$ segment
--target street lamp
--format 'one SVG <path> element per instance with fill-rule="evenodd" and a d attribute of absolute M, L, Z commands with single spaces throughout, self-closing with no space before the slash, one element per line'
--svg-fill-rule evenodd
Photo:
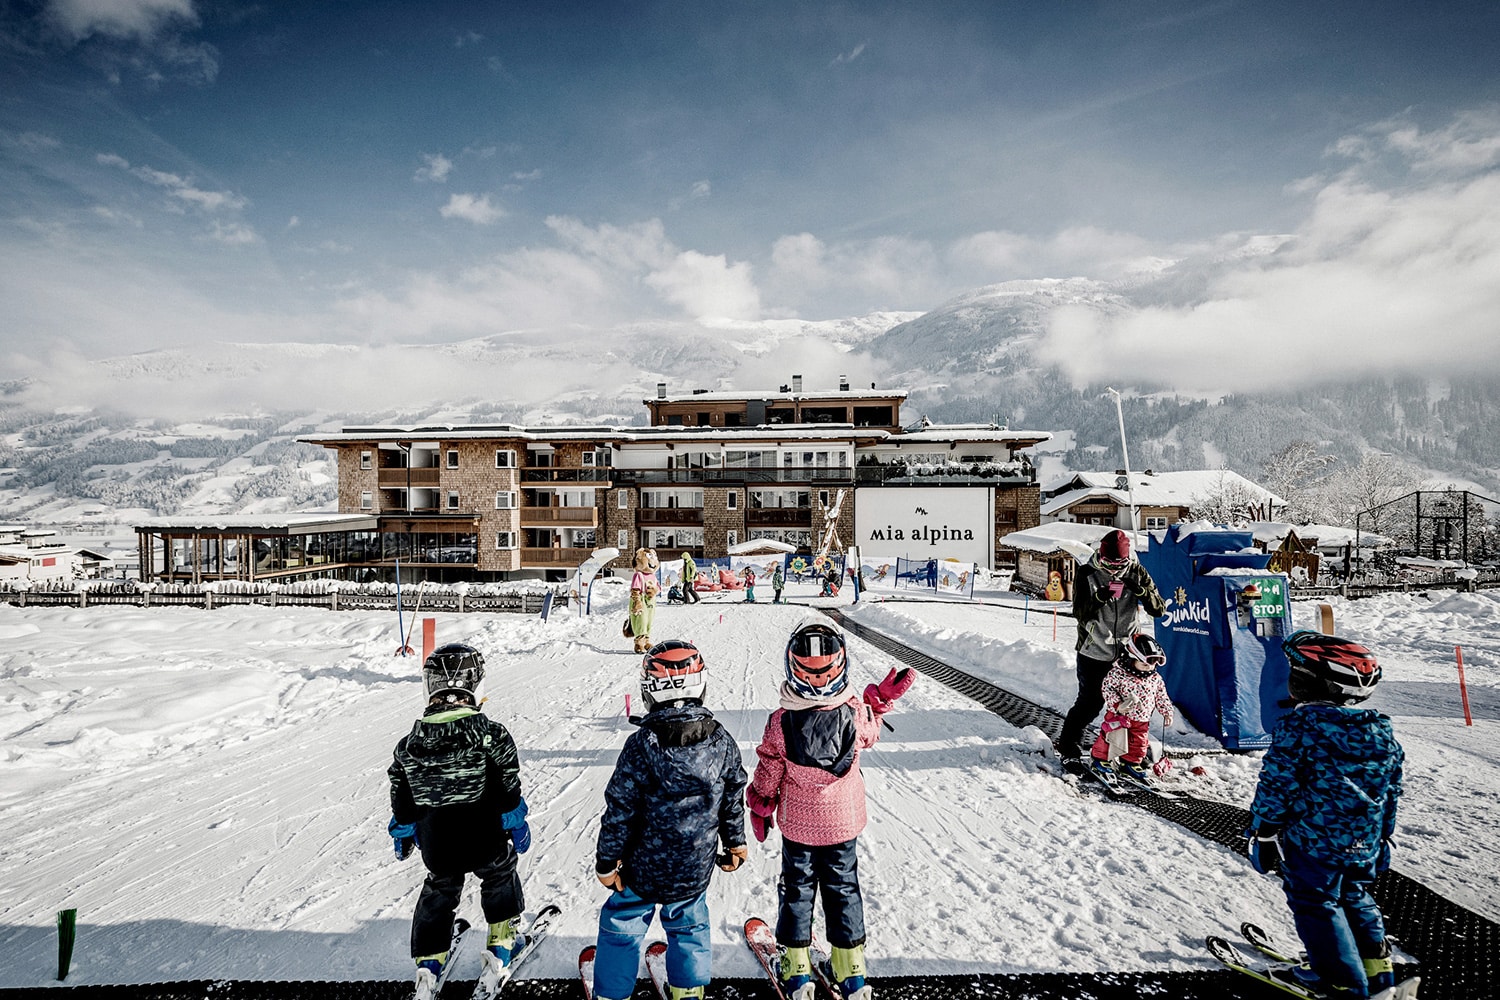
<path fill-rule="evenodd" d="M 1133 534 L 1138 530 L 1137 517 L 1137 512 L 1133 494 L 1133 484 L 1131 480 L 1130 466 L 1123 417 L 1121 393 L 1112 387 L 1106 387 L 1106 392 L 1113 397 L 1115 404 L 1122 448 L 1122 453 L 1130 511 L 1130 528 Z"/>

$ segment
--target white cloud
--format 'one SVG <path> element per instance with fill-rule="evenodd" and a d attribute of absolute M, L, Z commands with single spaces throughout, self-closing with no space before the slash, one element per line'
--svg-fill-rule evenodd
<path fill-rule="evenodd" d="M 453 161 L 439 153 L 432 154 L 422 153 L 422 158 L 426 163 L 415 172 L 413 179 L 419 182 L 444 182 L 453 168 Z"/>
<path fill-rule="evenodd" d="M 455 48 L 461 48 L 467 45 L 476 44 L 483 40 L 484 36 L 472 30 L 466 30 L 456 36 L 455 43 Z"/>
<path fill-rule="evenodd" d="M 80 41 L 94 34 L 117 38 L 131 38 L 145 41 L 173 22 L 199 23 L 193 0 L 51 0 L 45 10 L 50 21 L 72 41 Z"/>
<path fill-rule="evenodd" d="M 112 153 L 96 154 L 96 161 L 102 165 L 126 170 L 146 183 L 165 189 L 170 196 L 186 204 L 207 212 L 238 212 L 248 205 L 248 200 L 232 192 L 207 190 L 197 187 L 190 178 L 143 165 L 133 168 L 125 158 Z"/>
<path fill-rule="evenodd" d="M 697 318 L 753 319 L 760 316 L 760 299 L 753 280 L 750 265 L 744 262 L 730 264 L 724 255 L 707 255 L 692 251 L 683 251 L 667 264 L 644 277 L 646 284 L 660 292 L 666 300 L 682 307 L 688 315 Z"/>
<path fill-rule="evenodd" d="M 863 41 L 855 46 L 850 52 L 838 54 L 834 59 L 832 64 L 837 65 L 850 63 L 857 59 L 863 52 L 866 49 L 867 43 Z"/>
<path fill-rule="evenodd" d="M 707 180 L 699 180 L 691 186 L 687 195 L 673 198 L 669 203 L 669 208 L 675 212 L 688 202 L 709 197 L 712 192 L 711 183 Z"/>
<path fill-rule="evenodd" d="M 455 218 L 481 225 L 487 225 L 496 222 L 506 214 L 502 207 L 492 204 L 488 194 L 480 195 L 453 193 L 446 204 L 439 209 L 440 215 L 445 218 Z"/>
<path fill-rule="evenodd" d="M 1495 335 L 1494 317 L 1500 314 L 1500 170 L 1496 170 L 1500 120 L 1466 114 L 1444 128 L 1425 132 L 1403 123 L 1372 130 L 1335 145 L 1335 155 L 1356 157 L 1356 165 L 1320 185 L 1309 217 L 1277 253 L 1233 262 L 1193 300 L 1109 319 L 1085 308 L 1055 314 L 1041 353 L 1083 383 L 1110 377 L 1147 379 L 1182 386 L 1252 389 L 1338 377 L 1396 373 L 1433 376 L 1500 372 L 1500 338 Z M 1399 186 L 1377 186 L 1365 164 L 1393 155 L 1403 157 L 1411 169 Z"/>
<path fill-rule="evenodd" d="M 214 220 L 211 230 L 211 236 L 219 242 L 231 245 L 243 245 L 259 242 L 259 236 L 251 227 L 242 223 Z"/>

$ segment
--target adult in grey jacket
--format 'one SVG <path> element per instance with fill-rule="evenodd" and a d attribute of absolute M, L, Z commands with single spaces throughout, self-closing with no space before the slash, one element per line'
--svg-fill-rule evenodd
<path fill-rule="evenodd" d="M 1131 553 L 1129 535 L 1116 528 L 1101 539 L 1098 551 L 1075 576 L 1073 605 L 1077 626 L 1076 661 L 1078 696 L 1066 716 L 1057 748 L 1066 768 L 1078 772 L 1082 767 L 1082 740 L 1084 729 L 1103 709 L 1102 682 L 1134 630 L 1141 607 L 1153 618 L 1165 614 L 1166 606 L 1151 577 Z"/>

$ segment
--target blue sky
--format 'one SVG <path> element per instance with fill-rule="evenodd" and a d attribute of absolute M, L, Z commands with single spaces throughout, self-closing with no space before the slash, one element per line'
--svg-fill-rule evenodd
<path fill-rule="evenodd" d="M 1225 279 L 1201 301 L 1172 303 L 1133 326 L 1062 317 L 1053 347 L 1060 360 L 1084 351 L 1105 367 L 1165 329 L 1191 346 L 1223 327 L 1253 337 L 1260 323 L 1316 320 L 1330 279 L 1364 300 L 1413 266 L 1441 277 L 1430 294 L 1464 303 L 1463 317 L 1495 307 L 1500 221 L 1490 204 L 1500 162 L 1500 6 L 1492 2 L 849 2 L 293 2 L 237 0 L 0 0 L 0 345 L 0 367 L 38 371 L 51 351 L 97 358 L 213 339 L 389 343 L 456 340 L 514 329 L 589 329 L 651 317 L 825 318 L 928 308 L 983 284 L 1030 277 L 1120 277 L 1147 262 L 1220 255 L 1259 235 L 1293 235 L 1301 257 Z M 1371 339 L 1350 322 L 1347 345 L 1406 364 L 1398 327 Z M 1375 317 L 1424 307 L 1420 298 L 1368 304 Z M 1493 323 L 1459 331 L 1482 350 Z"/>

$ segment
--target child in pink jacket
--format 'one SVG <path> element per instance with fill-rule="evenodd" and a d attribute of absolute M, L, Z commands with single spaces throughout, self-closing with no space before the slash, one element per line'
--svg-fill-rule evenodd
<path fill-rule="evenodd" d="M 1119 769 L 1141 780 L 1149 778 L 1144 761 L 1147 753 L 1150 721 L 1154 713 L 1162 715 L 1167 726 L 1174 722 L 1173 707 L 1157 667 L 1165 663 L 1165 656 L 1160 645 L 1151 637 L 1137 632 L 1125 644 L 1125 651 L 1106 675 L 1102 685 L 1105 713 L 1100 732 L 1091 750 L 1092 765 L 1096 771 L 1104 772 L 1110 769 L 1111 758 L 1120 757 Z"/>
<path fill-rule="evenodd" d="M 758 752 L 758 764 L 746 794 L 754 836 L 762 842 L 770 828 L 779 824 L 783 834 L 781 897 L 775 937 L 783 949 L 780 973 L 784 994 L 791 1000 L 811 1000 L 815 992 L 809 951 L 815 898 L 821 893 L 828 929 L 833 974 L 846 1000 L 869 1000 L 872 991 L 865 981 L 863 907 L 857 872 L 856 842 L 866 823 L 865 789 L 859 766 L 859 752 L 879 741 L 882 716 L 910 687 L 914 679 L 909 669 L 893 670 L 881 683 L 867 686 L 862 700 L 849 690 L 847 650 L 841 633 L 822 622 L 801 626 L 791 634 L 786 651 L 786 678 L 781 688 L 781 707 L 770 715 Z"/>

